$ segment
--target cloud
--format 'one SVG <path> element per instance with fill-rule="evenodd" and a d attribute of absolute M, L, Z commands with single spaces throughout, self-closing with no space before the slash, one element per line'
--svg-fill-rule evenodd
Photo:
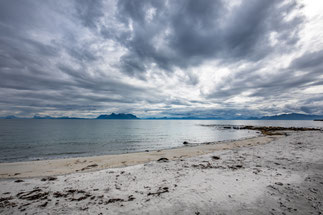
<path fill-rule="evenodd" d="M 323 66 L 323 46 L 306 33 L 304 29 L 316 28 L 321 22 L 318 16 L 309 16 L 307 11 L 311 3 L 292 0 L 288 1 L 244 0 L 239 1 L 209 0 L 196 1 L 192 0 L 166 1 L 141 0 L 55 1 L 42 1 L 2 0 L 0 6 L 0 115 L 8 115 L 31 116 L 35 114 L 83 116 L 94 116 L 102 113 L 121 112 L 131 112 L 141 116 L 173 116 L 177 115 L 190 116 L 194 114 L 201 116 L 259 115 L 295 111 L 307 113 L 322 113 L 322 98 L 320 92 L 323 81 L 321 73 Z"/>
<path fill-rule="evenodd" d="M 171 72 L 176 67 L 186 69 L 191 66 L 197 66 L 208 60 L 216 58 L 224 63 L 243 60 L 258 61 L 275 51 L 282 50 L 277 46 L 271 46 L 271 35 L 275 35 L 276 42 L 284 45 L 284 50 L 295 44 L 298 38 L 298 27 L 303 21 L 303 17 L 299 15 L 287 20 L 285 15 L 297 10 L 301 7 L 293 1 L 283 4 L 279 1 L 266 1 L 244 0 L 241 4 L 230 6 L 226 1 L 211 1 L 207 0 L 199 1 L 159 1 L 159 2 L 147 0 L 143 1 L 126 1 L 120 0 L 118 6 L 118 12 L 121 22 L 129 26 L 128 37 L 120 43 L 125 44 L 129 52 L 121 58 L 123 72 L 132 75 L 143 73 L 150 69 L 153 64 L 157 64 L 162 69 L 167 72 Z M 148 11 L 155 11 L 149 16 Z"/>
<path fill-rule="evenodd" d="M 98 20 L 103 16 L 104 16 L 104 13 L 102 9 L 103 5 L 103 2 L 100 0 L 77 0 L 79 1 L 75 1 L 76 11 L 76 13 L 78 17 L 81 21 L 84 26 L 91 28 L 96 28 Z"/>
<path fill-rule="evenodd" d="M 323 68 L 323 50 L 319 50 L 321 51 L 309 52 L 305 53 L 301 56 L 295 59 L 291 62 L 290 68 L 292 69 L 309 71 L 314 72 L 321 72 Z"/>

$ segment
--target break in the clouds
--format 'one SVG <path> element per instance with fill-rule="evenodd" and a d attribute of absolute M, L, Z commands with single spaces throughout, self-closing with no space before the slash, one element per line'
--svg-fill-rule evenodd
<path fill-rule="evenodd" d="M 314 114 L 323 114 L 323 17 L 321 13 L 323 6 L 320 0 L 306 1 L 288 0 L 237 0 L 233 1 L 215 0 L 163 0 L 108 0 L 104 1 L 94 0 L 55 1 L 43 0 L 1 0 L 0 8 L 0 115 L 32 116 L 36 114 L 59 116 L 74 116 L 91 117 L 102 113 L 121 112 L 131 112 L 141 117 L 164 116 L 191 116 L 210 117 L 255 116 L 294 112 Z"/>

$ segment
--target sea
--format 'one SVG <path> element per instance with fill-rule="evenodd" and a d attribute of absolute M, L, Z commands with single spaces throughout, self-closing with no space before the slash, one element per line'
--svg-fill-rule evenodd
<path fill-rule="evenodd" d="M 181 147 L 185 147 L 183 144 L 184 141 L 195 144 L 199 144 L 207 142 L 227 141 L 247 138 L 259 135 L 259 132 L 251 130 L 222 129 L 222 125 L 245 125 L 268 126 L 299 127 L 306 127 L 323 128 L 323 121 L 292 120 L 288 121 L 272 120 L 208 120 L 95 120 L 33 119 L 0 119 L 0 162 L 10 162 L 66 158 L 115 154 L 122 154 L 152 150 L 158 150 Z M 221 125 L 221 126 L 204 126 L 202 125 Z"/>

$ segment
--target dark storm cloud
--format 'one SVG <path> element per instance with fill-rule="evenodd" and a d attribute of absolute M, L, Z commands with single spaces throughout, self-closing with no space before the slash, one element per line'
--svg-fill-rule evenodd
<path fill-rule="evenodd" d="M 144 72 L 150 68 L 153 62 L 166 71 L 172 71 L 174 67 L 186 68 L 200 64 L 206 60 L 216 58 L 225 62 L 237 61 L 241 60 L 256 61 L 260 60 L 280 47 L 270 47 L 270 33 L 277 33 L 276 39 L 287 49 L 297 41 L 298 37 L 297 30 L 303 20 L 302 16 L 297 16 L 287 21 L 285 16 L 295 10 L 299 10 L 300 6 L 294 1 L 282 5 L 281 1 L 268 1 L 248 0 L 242 1 L 242 4 L 229 8 L 228 2 L 218 0 L 186 1 L 152 1 L 120 0 L 118 5 L 120 20 L 128 25 L 133 25 L 133 30 L 129 30 L 128 40 L 122 41 L 130 51 L 122 59 L 123 72 L 132 75 Z M 149 19 L 149 9 L 155 11 Z"/>
<path fill-rule="evenodd" d="M 323 51 L 308 52 L 293 60 L 289 66 L 271 74 L 262 73 L 263 61 L 268 57 L 291 52 L 299 40 L 299 31 L 304 24 L 304 16 L 299 12 L 303 7 L 296 1 L 283 2 L 278 0 L 242 0 L 240 4 L 228 5 L 232 2 L 221 0 L 189 0 L 167 1 L 143 0 L 121 0 L 117 1 L 85 0 L 64 1 L 1 0 L 0 5 L 0 115 L 33 115 L 39 113 L 52 113 L 64 116 L 64 111 L 74 111 L 76 115 L 81 114 L 86 115 L 92 111 L 96 113 L 116 111 L 125 112 L 141 111 L 173 116 L 178 115 L 189 116 L 195 112 L 200 116 L 213 116 L 241 114 L 256 114 L 248 109 L 248 105 L 237 106 L 226 101 L 233 96 L 250 90 L 250 98 L 264 98 L 256 100 L 254 104 L 261 104 L 263 100 L 277 101 L 289 98 L 291 90 L 322 85 L 322 80 L 318 77 L 323 68 Z M 242 70 L 232 71 L 231 75 L 215 85 L 210 92 L 203 94 L 198 98 L 178 93 L 177 88 L 165 90 L 161 83 L 174 82 L 174 87 L 178 83 L 185 87 L 192 87 L 192 91 L 201 91 L 203 78 L 199 77 L 199 66 L 206 62 L 214 60 L 232 69 L 234 65 L 248 63 L 252 65 Z M 321 98 L 312 96 L 301 99 L 297 109 L 304 112 L 319 111 L 315 107 Z M 209 106 L 215 103 L 222 108 L 201 108 L 202 105 Z M 266 111 L 272 112 L 283 109 L 269 106 Z M 291 106 L 284 106 L 285 110 L 292 110 Z M 297 14 L 291 18 L 287 17 L 293 13 Z M 178 75 L 178 69 L 184 74 Z M 276 45 L 272 44 L 273 36 Z"/>

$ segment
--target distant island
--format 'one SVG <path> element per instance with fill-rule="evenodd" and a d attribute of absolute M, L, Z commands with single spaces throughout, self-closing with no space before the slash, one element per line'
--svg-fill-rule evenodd
<path fill-rule="evenodd" d="M 121 113 L 117 114 L 113 113 L 109 115 L 101 115 L 96 118 L 97 119 L 139 119 L 138 117 L 132 114 L 127 114 Z"/>
<path fill-rule="evenodd" d="M 98 120 L 102 120 L 125 119 L 129 119 L 136 120 L 140 119 L 149 120 L 306 120 L 323 121 L 323 116 L 317 115 L 311 115 L 295 113 L 275 115 L 271 116 L 253 117 L 242 116 L 226 117 L 196 117 L 192 116 L 186 117 L 156 117 L 144 118 L 140 118 L 133 114 L 125 113 L 112 113 L 110 114 L 102 114 L 95 118 L 84 118 L 64 116 L 60 117 L 54 117 L 46 115 L 44 116 L 36 115 L 31 118 L 26 118 L 18 117 L 13 115 L 2 117 L 0 119 L 79 119 Z"/>

